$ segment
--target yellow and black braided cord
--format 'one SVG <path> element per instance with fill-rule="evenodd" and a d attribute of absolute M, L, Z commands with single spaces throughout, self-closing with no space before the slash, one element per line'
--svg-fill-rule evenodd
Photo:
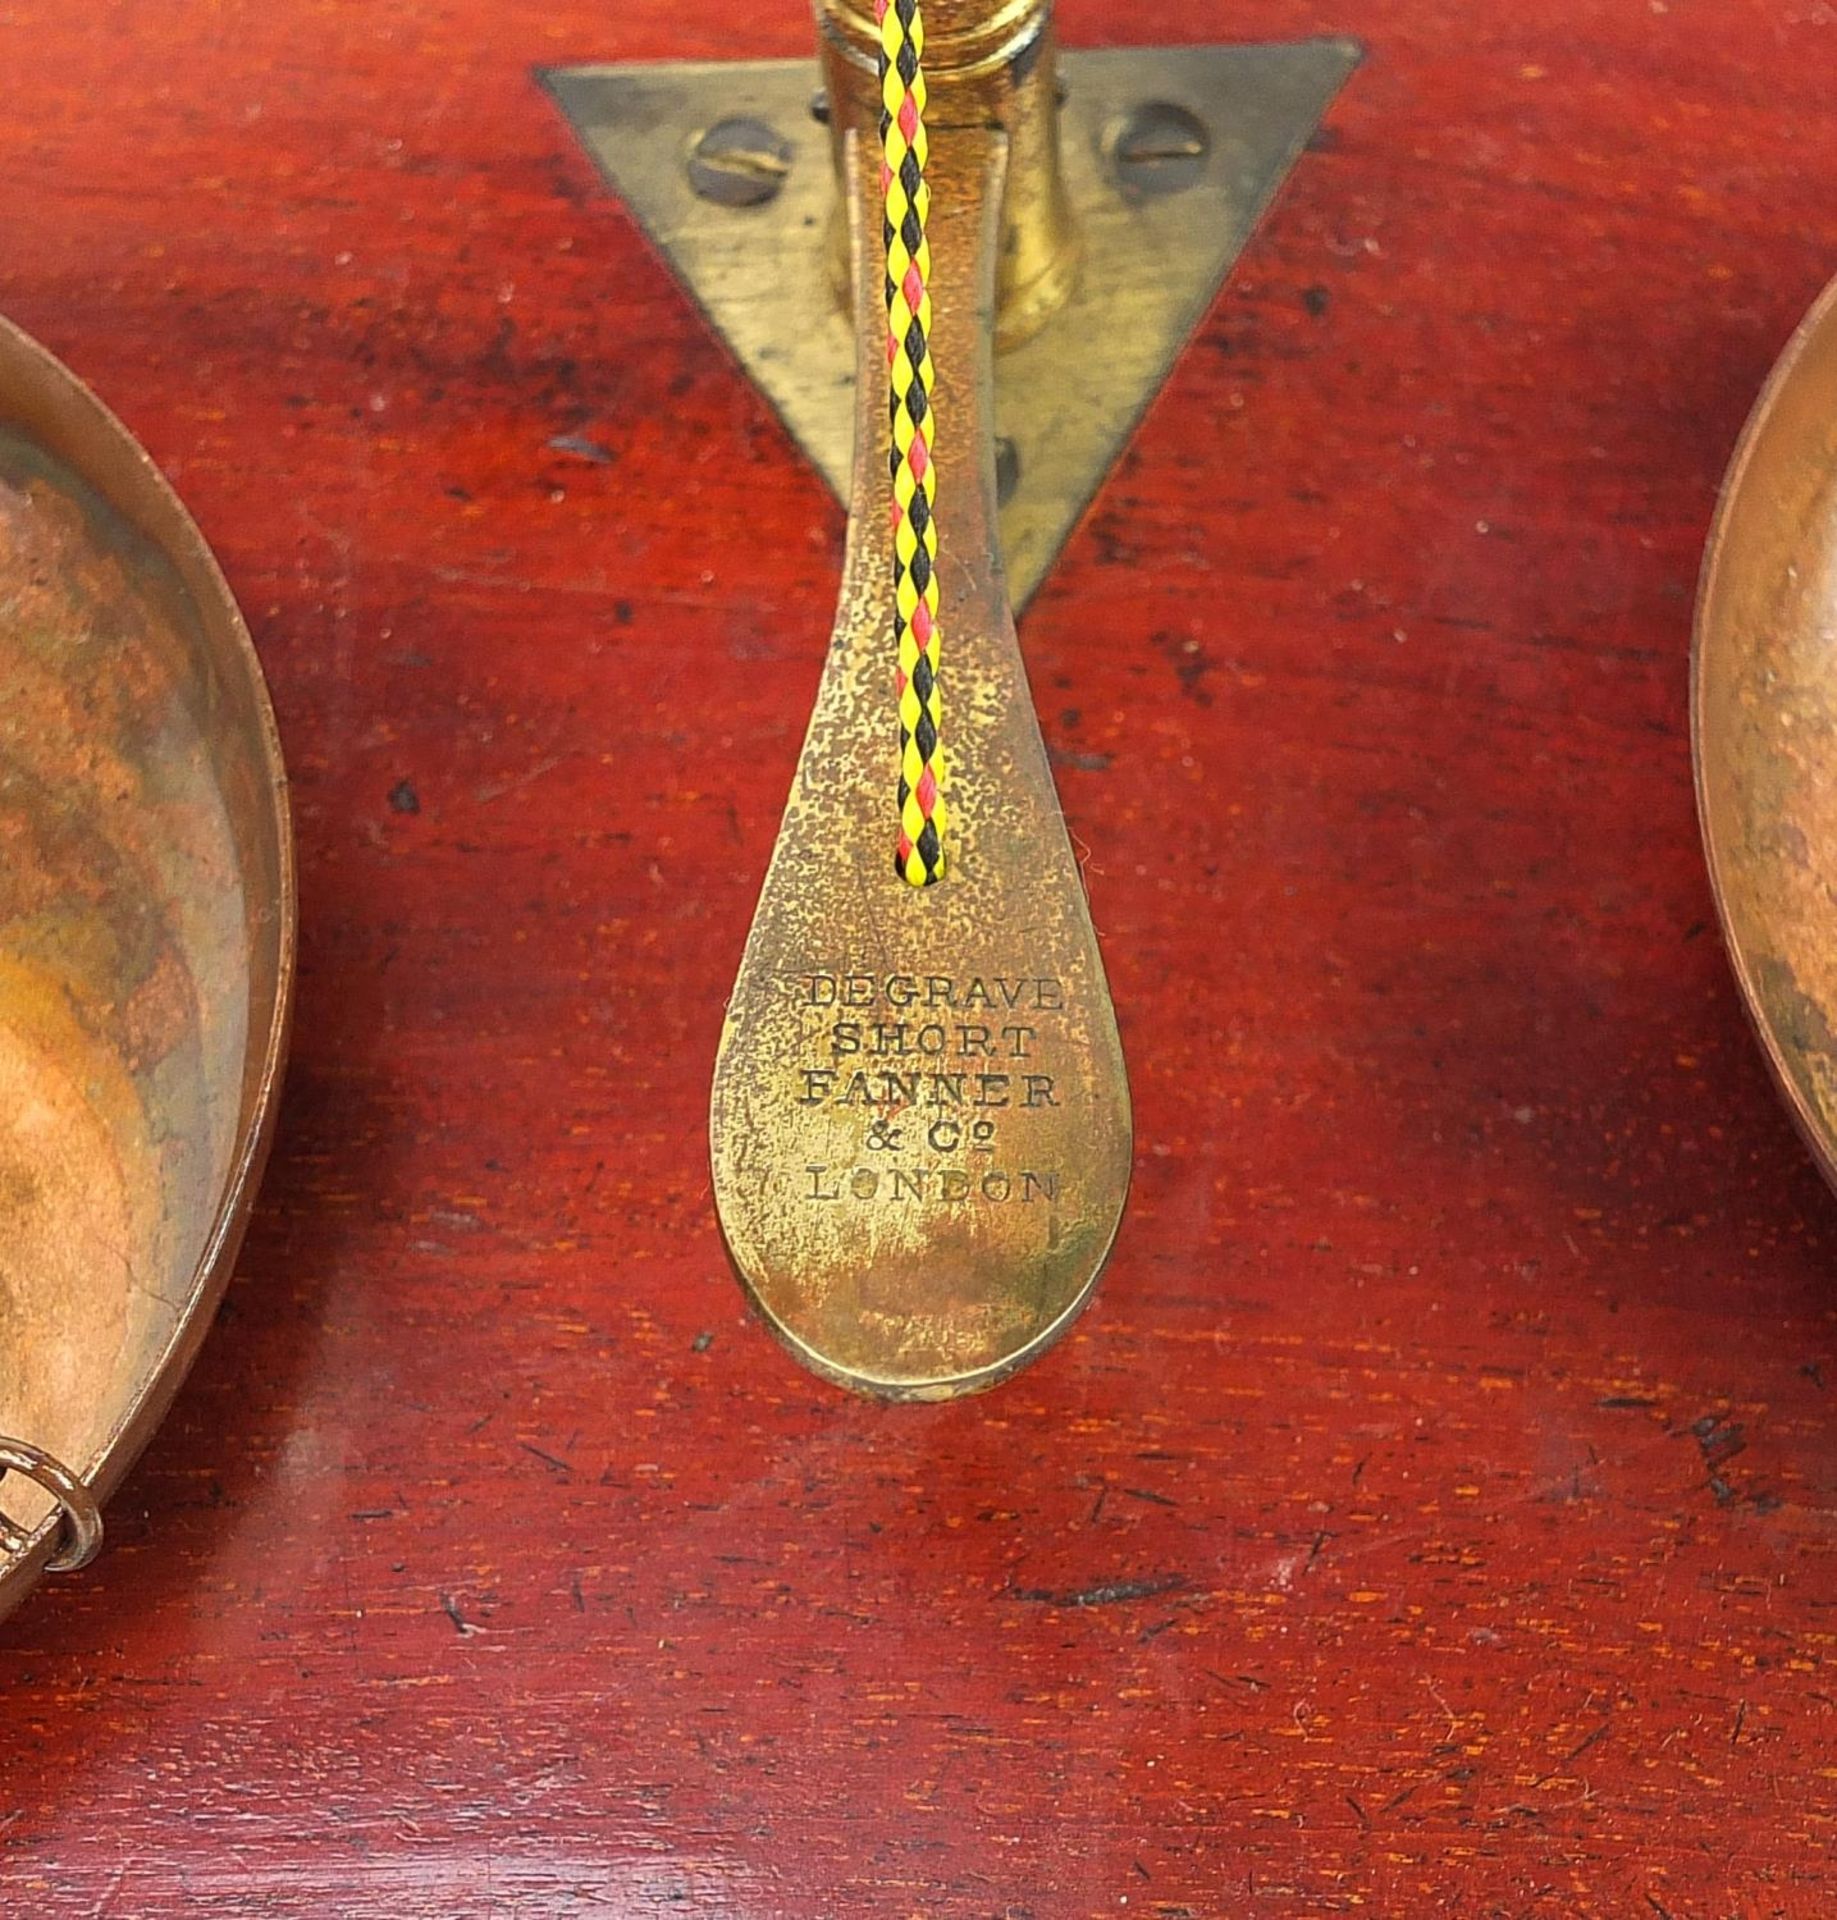
<path fill-rule="evenodd" d="M 914 886 L 927 886 L 944 876 L 947 814 L 940 735 L 937 546 L 933 450 L 930 270 L 922 10 L 918 0 L 878 0 L 890 420 L 899 747 L 897 869 Z"/>

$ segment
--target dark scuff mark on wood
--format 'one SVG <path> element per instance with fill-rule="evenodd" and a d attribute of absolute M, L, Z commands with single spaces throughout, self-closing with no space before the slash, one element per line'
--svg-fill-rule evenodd
<path fill-rule="evenodd" d="M 1185 1574 L 1169 1574 L 1099 1583 L 1086 1587 L 1066 1589 L 1016 1588 L 1012 1590 L 1014 1599 L 1068 1609 L 1087 1609 L 1132 1602 L 1186 1589 L 1189 1583 Z"/>

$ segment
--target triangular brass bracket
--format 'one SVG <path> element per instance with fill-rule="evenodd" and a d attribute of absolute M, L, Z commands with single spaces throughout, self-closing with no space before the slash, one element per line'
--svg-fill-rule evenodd
<path fill-rule="evenodd" d="M 1024 606 L 1046 573 L 1268 205 L 1361 55 L 1354 42 L 1319 40 L 1286 45 L 1147 48 L 1062 53 L 1064 168 L 1084 247 L 1076 291 L 1048 326 L 997 358 L 996 407 L 1003 498 L 1001 532 L 1013 600 Z M 854 350 L 827 259 L 835 184 L 828 133 L 812 117 L 819 76 L 810 61 L 579 66 L 542 75 L 606 176 L 839 496 L 846 498 L 853 427 Z M 775 135 L 759 192 L 704 197 L 694 186 L 689 161 L 709 128 L 738 121 L 758 123 Z"/>

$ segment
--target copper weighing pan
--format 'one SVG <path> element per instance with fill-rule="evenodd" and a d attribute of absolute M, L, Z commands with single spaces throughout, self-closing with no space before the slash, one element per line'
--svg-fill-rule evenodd
<path fill-rule="evenodd" d="M 103 1502 L 162 1417 L 198 1347 L 237 1250 L 268 1143 L 285 1044 L 293 969 L 294 881 L 282 759 L 263 679 L 245 627 L 201 535 L 154 466 L 117 420 L 57 360 L 0 321 L 0 1617 L 52 1566 L 78 1564 L 96 1548 Z"/>
<path fill-rule="evenodd" d="M 1698 612 L 1693 671 L 1693 740 L 1699 804 L 1714 889 L 1735 970 L 1774 1073 L 1827 1179 L 1837 1186 L 1837 282 L 1806 319 L 1769 380 L 1732 463 L 1709 548 Z"/>

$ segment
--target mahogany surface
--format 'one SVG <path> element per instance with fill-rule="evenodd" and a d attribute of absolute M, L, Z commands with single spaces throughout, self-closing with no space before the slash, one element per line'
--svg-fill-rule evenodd
<path fill-rule="evenodd" d="M 0 1912 L 28 1916 L 1117 1915 L 1828 1915 L 1837 1903 L 1835 1204 L 1775 1102 L 1720 951 L 1693 817 L 1685 717 L 1693 577 L 1721 469 L 1764 373 L 1837 258 L 1837 16 L 1810 1 L 1064 0 L 1067 44 L 1357 33 L 1371 52 L 1026 621 L 1023 635 L 1125 1030 L 1139 1127 L 1133 1203 L 1098 1303 L 1059 1349 L 993 1397 L 928 1410 L 855 1404 L 800 1373 L 745 1313 L 711 1218 L 703 1121 L 717 1029 L 818 672 L 837 577 L 842 516 L 597 178 L 531 68 L 588 59 L 796 54 L 809 40 L 800 0 L 725 11 L 670 0 L 13 2 L 0 13 L 0 303 L 111 401 L 175 481 L 224 561 L 268 668 L 294 775 L 303 889 L 299 1035 L 274 1163 L 229 1305 L 174 1413 L 112 1511 L 102 1562 L 35 1597 L 0 1639 Z"/>

